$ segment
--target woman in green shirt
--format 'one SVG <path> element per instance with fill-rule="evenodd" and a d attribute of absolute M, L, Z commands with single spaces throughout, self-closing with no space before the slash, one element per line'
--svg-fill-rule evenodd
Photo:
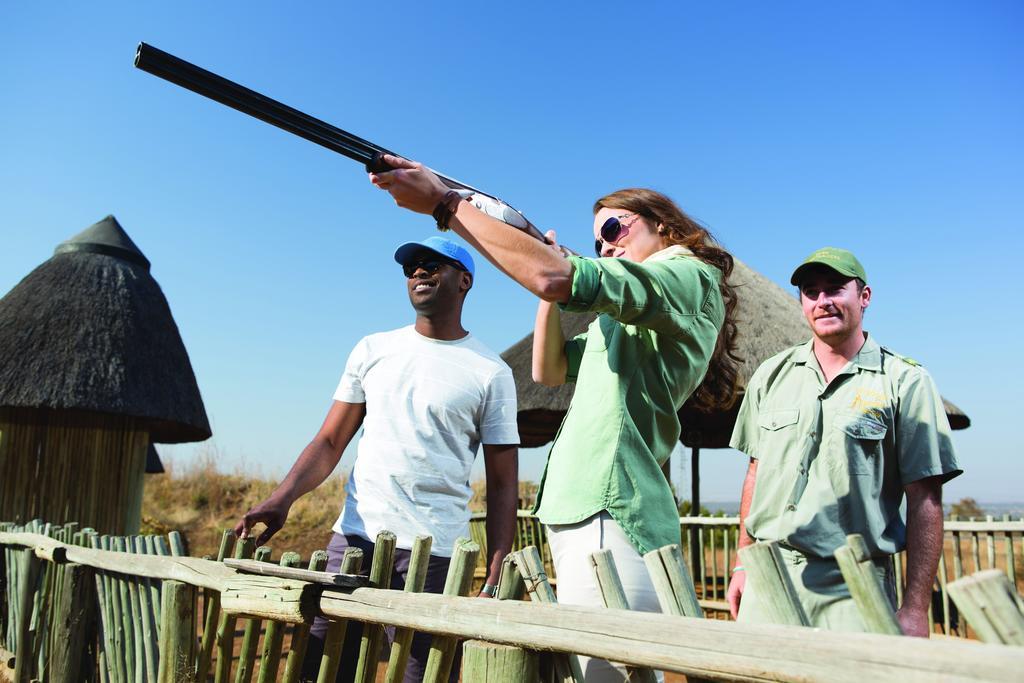
<path fill-rule="evenodd" d="M 736 298 L 726 279 L 732 268 L 732 257 L 714 243 L 707 230 L 691 219 L 664 195 L 647 189 L 624 189 L 601 198 L 594 205 L 597 259 L 569 257 L 574 272 L 570 297 L 565 302 L 540 301 L 534 333 L 533 379 L 549 386 L 576 382 L 573 400 L 550 452 L 535 511 L 547 527 L 557 577 L 559 603 L 604 605 L 588 560 L 592 551 L 611 549 L 631 608 L 658 612 L 658 602 L 641 554 L 681 540 L 675 498 L 661 469 L 681 434 L 677 411 L 692 394 L 702 407 L 727 406 L 733 401 L 737 359 L 732 355 L 736 330 L 732 315 Z M 559 321 L 559 309 L 599 313 L 586 332 L 566 342 Z M 622 680 L 623 671 L 601 660 L 583 660 L 587 680 Z"/>
<path fill-rule="evenodd" d="M 576 381 L 574 399 L 550 453 L 538 504 L 540 518 L 551 527 L 560 601 L 602 605 L 600 597 L 582 590 L 577 596 L 572 586 L 594 582 L 587 562 L 590 552 L 610 546 L 620 573 L 638 577 L 625 586 L 630 605 L 637 609 L 649 605 L 641 595 L 653 595 L 640 555 L 680 539 L 675 501 L 661 469 L 681 433 L 676 412 L 692 394 L 700 407 L 725 406 L 732 402 L 736 377 L 734 295 L 726 281 L 732 269 L 732 256 L 716 245 L 706 229 L 687 216 L 667 197 L 651 190 L 631 189 L 613 193 L 596 202 L 594 232 L 599 258 L 564 257 L 560 251 L 502 223 L 455 195 L 425 165 L 386 154 L 383 160 L 396 170 L 369 174 L 372 184 L 390 193 L 400 207 L 436 217 L 440 228 L 454 231 L 509 276 L 542 299 L 535 339 L 535 378 L 549 384 Z M 555 303 L 568 310 L 600 313 L 585 335 L 563 342 Z M 597 663 L 588 668 L 588 680 L 604 680 Z M 607 679 L 621 679 L 621 674 L 610 670 Z"/>

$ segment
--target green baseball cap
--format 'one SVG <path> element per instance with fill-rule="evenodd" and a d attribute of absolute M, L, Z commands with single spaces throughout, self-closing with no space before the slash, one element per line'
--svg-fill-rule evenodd
<path fill-rule="evenodd" d="M 866 283 L 867 281 L 865 270 L 857 258 L 848 250 L 832 247 L 827 247 L 816 250 L 796 268 L 791 277 L 791 284 L 799 286 L 801 280 L 806 271 L 817 264 L 823 265 L 845 276 L 859 279 Z"/>

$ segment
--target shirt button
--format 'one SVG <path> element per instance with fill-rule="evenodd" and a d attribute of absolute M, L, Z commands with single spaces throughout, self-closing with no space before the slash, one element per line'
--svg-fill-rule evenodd
<path fill-rule="evenodd" d="M 801 467 L 800 470 L 800 474 L 802 475 L 806 474 L 806 469 L 803 467 Z"/>
<path fill-rule="evenodd" d="M 777 426 L 777 424 L 774 420 L 771 424 L 772 428 L 778 427 Z"/>
<path fill-rule="evenodd" d="M 791 504 L 787 506 L 787 510 L 790 511 L 795 511 L 795 505 Z"/>

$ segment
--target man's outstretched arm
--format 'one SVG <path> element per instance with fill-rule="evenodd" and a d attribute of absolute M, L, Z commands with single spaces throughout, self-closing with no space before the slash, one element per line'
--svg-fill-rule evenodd
<path fill-rule="evenodd" d="M 282 482 L 268 498 L 250 509 L 236 525 L 234 530 L 238 537 L 248 537 L 255 523 L 263 523 L 266 527 L 255 542 L 257 546 L 264 544 L 283 527 L 292 504 L 301 496 L 319 486 L 335 469 L 344 450 L 361 425 L 365 416 L 366 408 L 364 403 L 350 403 L 335 401 L 328 413 L 322 426 L 315 437 L 304 449 Z"/>
<path fill-rule="evenodd" d="M 487 510 L 486 523 L 487 551 L 487 576 L 484 584 L 497 585 L 503 560 L 507 554 L 511 552 L 516 531 L 516 519 L 518 504 L 518 445 L 492 445 L 484 444 Z"/>

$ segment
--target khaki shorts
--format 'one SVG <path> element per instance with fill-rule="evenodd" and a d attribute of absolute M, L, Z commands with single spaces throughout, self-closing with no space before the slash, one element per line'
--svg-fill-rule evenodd
<path fill-rule="evenodd" d="M 785 565 L 812 626 L 836 631 L 859 632 L 867 631 L 842 575 L 837 562 L 832 558 L 819 558 L 806 555 L 793 549 L 780 546 Z M 748 581 L 741 599 L 738 621 L 748 623 L 771 623 L 765 612 L 756 590 Z M 895 589 L 891 558 L 887 557 L 875 560 L 875 571 L 891 604 L 895 607 Z"/>

